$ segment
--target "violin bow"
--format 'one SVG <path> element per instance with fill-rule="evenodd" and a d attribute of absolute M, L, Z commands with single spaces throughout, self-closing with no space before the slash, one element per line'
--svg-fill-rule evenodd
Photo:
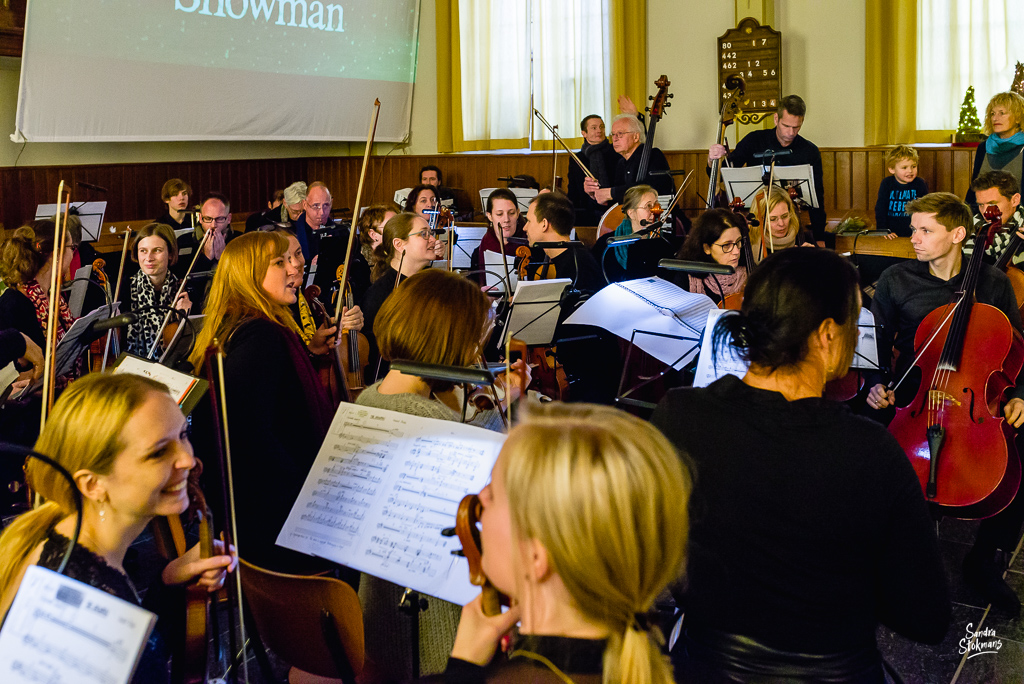
<path fill-rule="evenodd" d="M 693 175 L 693 170 L 690 170 L 684 178 L 682 183 L 669 204 L 664 213 L 669 216 L 681 198 Z"/>
<path fill-rule="evenodd" d="M 553 155 L 552 160 L 552 183 L 551 188 L 553 191 L 556 189 L 557 179 L 557 155 L 558 151 L 556 146 L 553 143 L 552 147 L 552 151 Z M 554 125 L 552 130 L 557 129 L 557 125 Z"/>
<path fill-rule="evenodd" d="M 534 107 L 534 114 L 553 136 L 554 140 L 560 144 L 588 177 L 594 180 L 597 180 L 593 173 L 592 173 L 573 151 L 555 131 L 553 126 L 549 124 L 540 112 Z"/>
<path fill-rule="evenodd" d="M 341 280 L 339 286 L 339 294 L 336 304 L 334 321 L 340 325 L 340 321 L 345 289 L 348 282 L 350 263 L 357 223 L 361 206 L 364 183 L 375 134 L 381 104 L 379 99 L 375 99 L 373 106 L 373 111 L 358 184 L 357 191 L 352 217 Z"/>
<path fill-rule="evenodd" d="M 224 351 L 218 339 L 214 338 L 211 344 L 206 350 L 205 369 L 210 388 L 211 410 L 215 428 L 213 432 L 216 446 L 220 458 L 221 492 L 223 509 L 226 518 L 223 531 L 225 548 L 225 553 L 230 554 L 232 545 L 240 558 L 237 542 L 238 538 L 232 463 L 224 366 Z M 239 565 L 234 574 L 228 577 L 234 582 L 236 607 L 240 612 L 244 602 L 240 574 L 242 570 Z M 232 657 L 238 652 L 235 637 L 234 621 L 236 613 L 229 609 L 229 644 Z M 244 619 L 238 619 L 238 629 L 243 651 L 247 642 Z M 246 657 L 241 657 L 245 682 L 250 681 Z M 216 391 L 212 390 L 216 384 Z"/>
<path fill-rule="evenodd" d="M 66 229 L 70 203 L 71 191 L 69 187 L 65 192 L 65 181 L 61 180 L 58 187 L 57 209 L 53 250 L 51 257 L 50 289 L 48 295 L 48 307 L 43 380 L 43 399 L 40 418 L 40 432 L 44 428 L 49 412 L 52 408 L 55 400 L 57 328 L 59 324 L 59 309 L 64 265 L 63 254 L 66 241 Z M 61 222 L 61 204 L 65 205 Z"/>
<path fill-rule="evenodd" d="M 130 228 L 125 231 L 120 264 L 114 292 L 112 302 L 117 302 L 119 296 L 129 244 L 129 240 L 132 232 Z M 101 367 L 101 372 L 106 369 L 108 359 L 108 355 L 112 339 L 113 329 L 108 330 L 104 345 L 104 350 Z"/>
<path fill-rule="evenodd" d="M 156 334 L 153 342 L 147 355 L 147 359 L 153 359 L 165 329 L 175 311 L 174 305 L 185 289 L 188 283 L 188 280 L 199 257 L 203 252 L 206 243 L 213 231 L 218 230 L 218 228 L 215 224 L 211 229 L 205 231 L 196 249 L 195 253 L 187 271 L 182 278 L 179 288 L 171 302 L 171 308 L 166 314 L 161 325 Z"/>

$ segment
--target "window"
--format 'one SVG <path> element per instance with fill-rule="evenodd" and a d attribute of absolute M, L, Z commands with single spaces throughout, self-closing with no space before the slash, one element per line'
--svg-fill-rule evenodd
<path fill-rule="evenodd" d="M 461 79 L 462 140 L 490 141 L 490 148 L 545 147 L 540 141 L 551 141 L 551 135 L 532 115 L 532 108 L 538 109 L 552 125 L 557 125 L 559 135 L 567 140 L 577 138 L 579 121 L 588 114 L 606 115 L 610 102 L 609 0 L 458 0 Z"/>
<path fill-rule="evenodd" d="M 917 99 L 917 128 L 921 130 L 954 130 L 958 127 L 960 107 L 968 87 L 974 85 L 979 118 L 983 120 L 986 105 L 994 94 L 1008 90 L 1013 80 L 1016 60 L 1024 58 L 1024 3 L 1019 0 L 918 0 Z"/>

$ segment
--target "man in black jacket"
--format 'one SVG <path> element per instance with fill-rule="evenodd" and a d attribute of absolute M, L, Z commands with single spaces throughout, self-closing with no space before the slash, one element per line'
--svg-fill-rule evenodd
<path fill-rule="evenodd" d="M 675 195 L 675 186 L 669 175 L 654 175 L 653 172 L 669 170 L 668 162 L 661 150 L 657 148 L 651 148 L 646 176 L 642 179 L 637 179 L 645 144 L 645 131 L 643 125 L 636 116 L 629 114 L 620 114 L 613 120 L 611 137 L 613 149 L 620 155 L 610 187 L 603 187 L 598 180 L 587 178 L 584 182 L 585 191 L 599 204 L 606 205 L 612 202 L 622 204 L 625 192 L 631 187 L 644 183 L 652 186 L 661 195 Z"/>
<path fill-rule="evenodd" d="M 602 187 L 612 187 L 613 177 L 620 157 L 606 137 L 604 122 L 600 116 L 593 114 L 584 118 L 581 122 L 581 132 L 584 142 L 577 156 L 597 179 Z M 597 204 L 587 193 L 584 187 L 585 174 L 575 162 L 570 162 L 568 174 L 568 195 L 574 206 L 576 214 L 575 226 L 589 226 L 596 225 L 605 209 Z"/>
<path fill-rule="evenodd" d="M 775 127 L 771 129 L 750 131 L 730 154 L 724 145 L 712 145 L 709 151 L 708 162 L 727 156 L 730 164 L 737 167 L 759 165 L 763 159 L 771 159 L 757 156 L 770 150 L 787 153 L 774 159 L 777 166 L 794 166 L 807 164 L 812 167 L 816 197 L 820 207 L 824 201 L 821 154 L 817 146 L 799 135 L 806 112 L 806 105 L 800 96 L 790 95 L 783 98 L 774 117 Z M 810 208 L 809 213 L 813 232 L 816 240 L 825 240 L 826 214 L 823 208 Z"/>

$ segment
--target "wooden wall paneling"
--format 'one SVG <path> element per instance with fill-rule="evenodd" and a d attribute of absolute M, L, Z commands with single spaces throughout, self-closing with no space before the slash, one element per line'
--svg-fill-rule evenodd
<path fill-rule="evenodd" d="M 851 207 L 851 152 L 843 150 L 835 153 L 835 211 L 838 216 L 848 211 Z"/>
<path fill-rule="evenodd" d="M 952 162 L 953 180 L 953 187 L 952 192 L 962 197 L 964 197 L 969 189 L 972 178 L 973 166 L 973 155 L 963 154 L 954 154 Z"/>
<path fill-rule="evenodd" d="M 952 150 L 937 150 L 935 162 L 936 168 L 936 184 L 935 191 L 949 192 L 953 192 L 952 163 Z"/>
<path fill-rule="evenodd" d="M 835 167 L 835 153 L 830 150 L 821 152 L 822 162 L 822 171 L 824 191 L 825 197 L 823 201 L 825 210 L 827 215 L 832 215 L 836 212 L 835 204 L 836 190 Z"/>
<path fill-rule="evenodd" d="M 867 156 L 867 151 L 855 151 L 850 153 L 851 161 L 851 167 L 850 171 L 851 177 L 850 196 L 851 194 L 850 210 L 873 205 L 873 201 L 869 199 L 869 190 Z"/>
<path fill-rule="evenodd" d="M 877 200 L 877 195 L 880 184 L 888 174 L 885 164 L 885 152 L 878 150 L 869 150 L 867 153 L 867 158 L 865 162 L 867 166 L 867 181 L 868 195 L 866 199 L 866 204 L 861 208 L 866 211 L 868 216 L 873 216 L 873 212 L 874 206 Z"/>

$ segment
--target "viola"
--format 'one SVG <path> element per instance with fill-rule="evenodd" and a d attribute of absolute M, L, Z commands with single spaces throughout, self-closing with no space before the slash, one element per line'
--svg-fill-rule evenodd
<path fill-rule="evenodd" d="M 953 302 L 931 312 L 919 325 L 915 338 L 916 362 L 922 379 L 912 403 L 898 409 L 889 429 L 906 452 L 920 480 L 927 499 L 943 513 L 962 518 L 988 517 L 1008 506 L 1020 484 L 1021 468 L 1013 440 L 1013 431 L 1002 416 L 1000 402 L 1012 387 L 1024 363 L 1024 340 L 998 308 L 974 301 L 982 260 L 991 234 L 989 224 L 978 230 L 974 251 L 965 267 L 961 285 Z"/>
<path fill-rule="evenodd" d="M 743 256 L 748 275 L 755 265 L 750 236 L 750 226 L 758 227 L 759 223 L 755 216 L 747 210 L 741 198 L 736 196 L 728 207 L 740 218 L 738 227 L 741 233 Z M 725 296 L 719 304 L 719 309 L 740 310 L 743 300 L 743 289 Z"/>
<path fill-rule="evenodd" d="M 1024 314 L 1024 271 L 1010 264 L 1013 258 L 1024 244 L 1024 240 L 1014 231 L 1008 244 L 995 265 L 999 269 L 1004 271 L 1010 280 L 1019 310 Z M 1001 215 L 997 207 L 990 206 L 985 209 L 984 218 L 993 225 L 993 232 L 1002 228 Z"/>
<path fill-rule="evenodd" d="M 369 347 L 367 339 L 360 332 L 353 336 L 350 331 L 342 331 L 343 338 L 327 359 L 321 357 L 313 358 L 313 364 L 335 407 L 342 401 L 350 402 L 354 399 L 352 392 L 364 389 L 363 371 L 368 363 Z M 319 286 L 311 285 L 304 290 L 303 295 L 309 305 L 317 328 L 332 323 L 327 309 L 319 299 L 321 292 Z M 356 345 L 356 355 L 352 355 L 350 346 L 353 341 Z"/>
<path fill-rule="evenodd" d="M 462 545 L 462 555 L 466 558 L 469 566 L 470 582 L 475 586 L 480 586 L 482 591 L 482 609 L 485 615 L 492 616 L 500 614 L 502 605 L 509 606 L 509 599 L 490 583 L 482 568 L 482 554 L 479 524 L 482 507 L 478 494 L 468 494 L 461 500 L 457 513 L 455 531 Z"/>

